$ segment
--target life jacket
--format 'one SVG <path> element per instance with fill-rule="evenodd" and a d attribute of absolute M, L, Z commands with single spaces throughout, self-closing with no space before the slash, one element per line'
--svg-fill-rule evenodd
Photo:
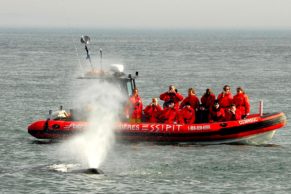
<path fill-rule="evenodd" d="M 148 105 L 144 110 L 145 115 L 147 123 L 148 122 L 153 123 L 157 123 L 159 119 L 159 117 L 162 112 L 162 108 L 159 104 L 154 106 L 152 105 Z"/>

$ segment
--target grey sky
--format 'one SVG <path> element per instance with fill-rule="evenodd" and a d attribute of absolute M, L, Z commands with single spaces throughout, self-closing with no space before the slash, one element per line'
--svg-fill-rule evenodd
<path fill-rule="evenodd" d="M 0 0 L 0 26 L 5 27 L 93 27 L 97 28 L 110 27 L 117 28 L 121 27 L 128 28 L 286 28 L 291 29 L 291 0 Z"/>

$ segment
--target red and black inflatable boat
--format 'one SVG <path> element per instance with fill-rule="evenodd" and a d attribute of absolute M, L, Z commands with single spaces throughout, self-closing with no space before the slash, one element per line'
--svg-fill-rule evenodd
<path fill-rule="evenodd" d="M 264 114 L 261 116 L 258 114 L 254 114 L 245 119 L 234 121 L 210 123 L 196 124 L 187 125 L 175 124 L 149 123 L 132 124 L 124 122 L 117 124 L 115 134 L 117 139 L 122 141 L 133 142 L 147 141 L 151 142 L 172 144 L 177 143 L 202 144 L 219 144 L 226 143 L 249 144 L 256 144 L 254 145 L 265 144 L 271 140 L 276 130 L 286 125 L 287 120 L 285 114 L 281 112 L 281 113 Z M 39 139 L 64 139 L 81 132 L 90 124 L 87 122 L 52 120 L 42 120 L 32 123 L 28 128 L 28 133 Z"/>
<path fill-rule="evenodd" d="M 245 119 L 234 121 L 185 125 L 177 124 L 147 123 L 133 124 L 126 122 L 117 123 L 115 133 L 117 139 L 119 140 L 131 142 L 144 141 L 160 143 L 171 143 L 212 144 L 228 143 L 249 144 L 265 144 L 272 138 L 276 130 L 286 125 L 287 120 L 285 114 L 281 112 L 277 113 L 262 114 L 262 105 L 260 108 L 260 114 L 254 114 L 250 115 Z M 37 121 L 28 126 L 28 133 L 34 137 L 40 139 L 63 139 L 86 130 L 90 123 L 82 121 L 70 120 L 62 120 L 49 119 Z M 131 96 L 134 88 L 136 88 L 135 78 L 139 75 L 137 71 L 133 77 L 130 73 L 127 77 L 123 72 L 123 66 L 119 64 L 115 64 L 111 70 L 111 74 L 103 73 L 92 73 L 80 79 L 101 79 L 117 85 L 121 92 L 128 96 Z M 81 42 L 85 44 L 85 49 L 87 53 L 87 59 L 90 58 L 87 45 L 91 39 L 87 36 L 81 36 Z"/>

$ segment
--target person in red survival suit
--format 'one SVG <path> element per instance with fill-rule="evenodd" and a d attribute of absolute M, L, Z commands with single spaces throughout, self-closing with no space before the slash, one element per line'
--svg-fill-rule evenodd
<path fill-rule="evenodd" d="M 220 107 L 218 100 L 215 100 L 213 105 L 210 109 L 208 118 L 210 123 L 215 122 L 220 122 L 225 120 L 225 113 L 224 109 Z"/>
<path fill-rule="evenodd" d="M 238 110 L 239 109 L 240 113 L 241 111 L 242 117 L 242 118 L 246 118 L 250 113 L 250 105 L 248 96 L 245 94 L 244 90 L 240 87 L 237 88 L 237 94 L 234 96 L 233 101 L 233 102 Z"/>
<path fill-rule="evenodd" d="M 146 121 L 152 123 L 157 123 L 159 117 L 162 112 L 162 108 L 158 103 L 158 102 L 157 98 L 152 98 L 152 102 L 147 106 L 146 107 L 144 110 L 145 118 L 146 116 Z"/>
<path fill-rule="evenodd" d="M 178 117 L 179 119 L 179 124 L 193 124 L 195 121 L 195 111 L 191 106 L 189 102 L 187 103 L 186 103 L 182 109 L 180 109 Z"/>
<path fill-rule="evenodd" d="M 202 104 L 205 108 L 205 109 L 209 111 L 212 106 L 213 106 L 215 99 L 215 95 L 210 88 L 207 88 L 205 93 L 204 94 L 201 98 L 201 102 Z"/>
<path fill-rule="evenodd" d="M 159 118 L 159 119 L 162 123 L 171 124 L 176 124 L 178 119 L 178 111 L 175 107 L 175 105 L 174 101 L 169 100 L 171 101 L 168 102 L 168 106 L 164 108 Z"/>
<path fill-rule="evenodd" d="M 129 119 L 130 123 L 139 123 L 141 122 L 142 114 L 143 107 L 142 100 L 138 93 L 138 89 L 136 88 L 135 88 L 132 95 L 129 99 L 127 111 L 129 116 Z"/>
<path fill-rule="evenodd" d="M 217 99 L 219 102 L 220 107 L 225 109 L 229 108 L 232 103 L 233 99 L 233 96 L 230 90 L 230 86 L 226 85 L 223 88 L 223 92 L 218 95 Z"/>
<path fill-rule="evenodd" d="M 225 112 L 225 121 L 229 121 L 240 120 L 241 118 L 241 113 L 239 109 L 236 109 L 236 108 L 235 104 L 231 104 L 229 109 Z"/>
<path fill-rule="evenodd" d="M 192 108 L 193 108 L 196 112 L 198 108 L 200 103 L 199 100 L 200 99 L 196 96 L 195 91 L 193 88 L 189 88 L 188 91 L 188 96 L 184 99 L 180 105 L 180 109 L 182 109 L 188 102 Z"/>
<path fill-rule="evenodd" d="M 163 93 L 160 95 L 160 99 L 164 101 L 163 108 L 164 106 L 164 108 L 168 106 L 169 102 L 172 101 L 174 102 L 174 106 L 177 111 L 179 108 L 179 102 L 183 100 L 184 97 L 178 92 L 177 91 L 175 88 L 175 86 L 171 85 L 170 84 L 169 89 L 167 92 Z"/>

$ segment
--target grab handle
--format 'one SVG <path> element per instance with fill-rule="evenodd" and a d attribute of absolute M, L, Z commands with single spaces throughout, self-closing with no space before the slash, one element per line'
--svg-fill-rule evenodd
<path fill-rule="evenodd" d="M 259 112 L 260 116 L 263 116 L 263 100 L 260 100 L 259 103 Z"/>

